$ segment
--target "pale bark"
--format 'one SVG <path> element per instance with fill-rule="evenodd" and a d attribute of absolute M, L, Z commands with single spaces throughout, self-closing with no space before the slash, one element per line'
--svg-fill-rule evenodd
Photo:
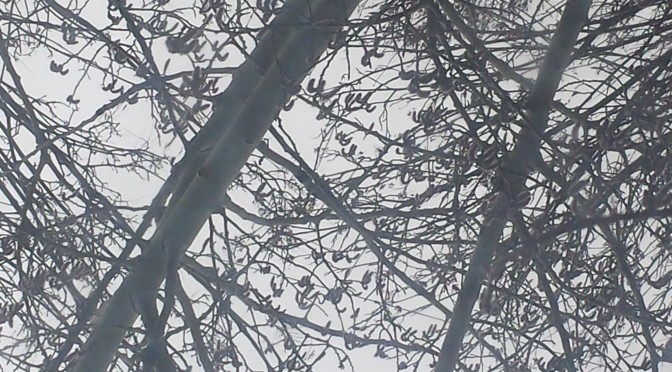
<path fill-rule="evenodd" d="M 289 0 L 272 23 L 249 58 L 239 67 L 226 91 L 218 97 L 213 114 L 188 152 L 191 156 L 182 168 L 177 189 L 185 191 L 173 198 L 154 235 L 142 255 L 137 269 L 127 276 L 109 301 L 98 324 L 92 324 L 93 330 L 73 371 L 79 372 L 106 371 L 126 333 L 138 318 L 138 308 L 142 298 L 155 298 L 159 287 L 165 278 L 167 264 L 177 261 L 188 248 L 213 210 L 217 210 L 227 189 L 290 97 L 291 88 L 301 82 L 326 48 L 329 40 L 343 25 L 358 3 L 358 0 Z"/>
<path fill-rule="evenodd" d="M 442 347 L 436 369 L 437 372 L 451 372 L 455 369 L 462 343 L 470 322 L 472 311 L 481 289 L 485 275 L 488 271 L 504 227 L 507 221 L 505 211 L 510 208 L 512 203 L 510 195 L 522 190 L 525 186 L 525 180 L 533 165 L 531 161 L 538 158 L 542 135 L 547 127 L 548 117 L 553 99 L 565 69 L 569 62 L 579 33 L 587 19 L 591 0 L 569 0 L 551 42 L 534 87 L 531 92 L 526 112 L 526 125 L 519 134 L 515 148 L 503 165 L 503 176 L 509 180 L 511 191 L 499 193 L 491 208 L 493 217 L 485 221 L 478 238 L 467 273 L 462 284 Z M 440 2 L 443 11 L 450 15 L 454 11 L 448 2 L 444 0 Z M 566 366 L 570 371 L 575 370 L 571 361 L 571 355 L 566 355 Z"/>

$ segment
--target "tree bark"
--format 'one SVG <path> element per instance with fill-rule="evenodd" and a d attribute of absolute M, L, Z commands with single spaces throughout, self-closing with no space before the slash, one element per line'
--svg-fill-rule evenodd
<path fill-rule="evenodd" d="M 213 114 L 187 152 L 188 159 L 181 168 L 177 189 L 185 192 L 174 195 L 151 240 L 142 253 L 138 267 L 125 278 L 108 303 L 105 311 L 97 324 L 92 324 L 93 330 L 85 345 L 73 371 L 78 372 L 106 371 L 126 333 L 138 318 L 138 308 L 142 298 L 155 298 L 158 290 L 166 275 L 166 265 L 179 259 L 188 248 L 213 210 L 218 208 L 227 189 L 290 97 L 293 88 L 300 83 L 326 49 L 328 42 L 345 23 L 359 1 L 355 0 L 288 0 L 266 31 L 255 49 L 234 75 L 229 87 L 217 98 Z"/>
<path fill-rule="evenodd" d="M 533 89 L 526 110 L 527 122 L 519 134 L 516 146 L 502 166 L 502 177 L 506 177 L 511 184 L 509 192 L 500 192 L 492 206 L 493 217 L 485 221 L 478 238 L 467 273 L 466 273 L 440 353 L 436 372 L 453 372 L 459 356 L 459 352 L 471 318 L 471 314 L 483 283 L 484 278 L 489 269 L 502 232 L 507 220 L 505 211 L 512 206 L 511 196 L 525 188 L 525 180 L 532 167 L 532 160 L 537 159 L 542 137 L 547 127 L 548 117 L 552 101 L 566 67 L 571 62 L 571 55 L 579 33 L 587 19 L 591 0 L 568 0 L 567 4 L 552 40 Z M 456 13 L 447 0 L 442 0 L 439 5 L 447 15 Z M 567 362 L 568 370 L 572 370 L 572 364 Z M 569 360 L 572 356 L 564 356 Z"/>

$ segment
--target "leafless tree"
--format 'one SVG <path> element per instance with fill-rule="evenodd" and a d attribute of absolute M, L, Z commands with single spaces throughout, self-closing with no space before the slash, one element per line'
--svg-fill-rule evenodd
<path fill-rule="evenodd" d="M 358 348 L 403 370 L 472 371 L 662 370 L 670 331 L 672 179 L 671 157 L 672 5 L 667 0 L 593 1 L 296 0 L 236 1 L 109 1 L 106 9 L 96 4 L 41 0 L 0 4 L 0 56 L 3 62 L 0 103 L 5 114 L 0 159 L 2 283 L 2 363 L 16 370 L 137 370 L 244 370 L 301 371 L 352 368 Z M 136 185 L 163 184 L 150 203 L 137 203 L 139 190 L 117 190 L 120 176 Z M 48 87 L 29 73 L 49 70 Z"/>

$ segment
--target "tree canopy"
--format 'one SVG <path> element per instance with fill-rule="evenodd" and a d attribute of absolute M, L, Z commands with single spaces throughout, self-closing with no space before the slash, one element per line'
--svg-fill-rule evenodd
<path fill-rule="evenodd" d="M 374 364 L 401 371 L 660 371 L 671 361 L 672 254 L 672 4 L 666 0 L 494 0 L 240 0 L 67 2 L 58 0 L 0 1 L 0 106 L 4 114 L 0 122 L 0 364 L 16 370 L 77 371 L 308 371 L 357 370 Z"/>

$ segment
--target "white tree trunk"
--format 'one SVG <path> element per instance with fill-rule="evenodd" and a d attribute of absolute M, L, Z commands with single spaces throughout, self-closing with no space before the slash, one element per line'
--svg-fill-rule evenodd
<path fill-rule="evenodd" d="M 211 213 L 218 208 L 227 189 L 291 95 L 292 88 L 300 83 L 326 48 L 329 40 L 343 25 L 358 3 L 358 0 L 288 0 L 271 24 L 250 57 L 240 66 L 228 88 L 218 97 L 213 113 L 194 143 L 187 153 L 191 156 L 181 169 L 185 176 L 179 177 L 178 190 L 183 189 L 184 194 L 174 196 L 154 235 L 142 254 L 138 268 L 126 277 L 107 305 L 98 324 L 92 324 L 93 330 L 83 349 L 74 372 L 106 371 L 126 333 L 137 319 L 141 299 L 156 298 L 157 291 L 166 276 L 166 267 L 171 262 L 177 262 L 190 245 Z"/>

